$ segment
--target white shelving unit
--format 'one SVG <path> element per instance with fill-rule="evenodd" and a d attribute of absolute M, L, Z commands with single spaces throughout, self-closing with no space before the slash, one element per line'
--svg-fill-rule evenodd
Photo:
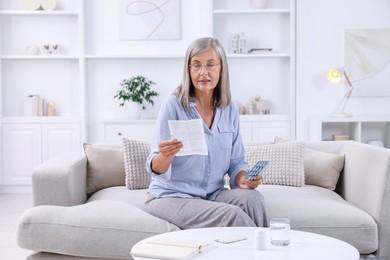
<path fill-rule="evenodd" d="M 21 9 L 21 1 L 0 0 L 0 137 L 1 153 L 0 186 L 29 184 L 30 173 L 33 166 L 60 152 L 81 149 L 82 142 L 118 141 L 117 132 L 122 129 L 130 129 L 133 137 L 146 138 L 152 130 L 159 107 L 150 107 L 145 118 L 151 119 L 132 122 L 123 119 L 126 114 L 113 97 L 123 79 L 140 73 L 158 83 L 158 105 L 176 88 L 182 73 L 186 44 L 195 38 L 210 35 L 219 39 L 228 54 L 233 99 L 242 103 L 259 94 L 272 102 L 271 115 L 243 115 L 241 119 L 244 142 L 268 142 L 276 135 L 289 139 L 295 138 L 295 0 L 272 0 L 265 9 L 249 9 L 250 0 L 209 0 L 181 2 L 183 15 L 182 20 L 183 32 L 181 41 L 119 41 L 116 29 L 119 22 L 115 19 L 100 19 L 106 16 L 115 17 L 118 10 L 116 5 L 110 2 L 87 0 L 57 0 L 57 11 L 26 11 Z M 25 117 L 24 104 L 26 96 L 31 94 L 40 95 L 47 100 L 53 100 L 57 106 L 57 117 Z M 233 32 L 241 33 L 246 32 L 248 39 L 248 48 L 261 47 L 272 47 L 274 51 L 265 53 L 235 54 L 229 53 L 228 39 Z M 25 46 L 61 43 L 65 47 L 64 54 L 30 55 L 24 54 Z M 24 152 L 23 156 L 27 162 L 25 168 L 17 166 L 21 159 L 16 156 L 22 148 Z M 193 12 L 199 12 L 197 25 L 185 20 Z M 52 148 L 56 146 L 64 147 L 63 151 Z"/>
<path fill-rule="evenodd" d="M 0 0 L 0 123 L 1 143 L 0 159 L 1 163 L 0 176 L 0 185 L 31 185 L 31 168 L 62 152 L 75 151 L 81 150 L 81 144 L 85 137 L 85 113 L 84 46 L 84 1 L 60 1 L 59 10 L 51 11 L 38 10 L 34 11 L 28 11 L 22 10 L 21 1 Z M 25 113 L 26 98 L 30 95 L 39 95 L 47 101 L 53 101 L 56 105 L 56 116 L 43 116 L 31 117 Z M 39 50 L 36 54 L 25 54 L 26 46 L 36 46 L 36 51 L 45 44 L 52 45 L 60 44 L 64 46 L 63 54 L 41 54 Z"/>
<path fill-rule="evenodd" d="M 349 139 L 364 143 L 369 143 L 373 141 L 378 141 L 382 143 L 385 148 L 390 148 L 390 116 L 363 116 L 343 117 L 321 116 L 317 116 L 310 119 L 310 140 L 315 141 L 328 141 L 333 140 L 333 135 L 347 135 Z"/>
<path fill-rule="evenodd" d="M 295 0 L 282 0 L 268 1 L 265 9 L 251 9 L 251 1 L 215 0 L 212 8 L 213 34 L 222 44 L 227 52 L 231 74 L 232 96 L 244 104 L 250 98 L 258 95 L 272 102 L 271 115 L 250 115 L 246 120 L 242 118 L 242 125 L 260 125 L 248 136 L 247 142 L 254 142 L 269 141 L 273 130 L 275 135 L 281 135 L 288 139 L 295 139 Z M 253 48 L 272 48 L 272 50 L 258 53 L 231 53 L 231 35 L 244 33 L 247 39 L 247 47 L 248 51 Z M 244 75 L 235 73 L 239 67 L 249 68 Z M 266 131 L 271 128 L 269 135 L 261 132 L 261 127 Z"/>

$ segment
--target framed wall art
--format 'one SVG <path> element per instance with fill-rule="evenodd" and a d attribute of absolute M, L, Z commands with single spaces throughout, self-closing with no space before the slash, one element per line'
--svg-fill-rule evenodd
<path fill-rule="evenodd" d="M 119 40 L 177 40 L 181 38 L 181 11 L 180 0 L 118 0 L 119 35 Z"/>

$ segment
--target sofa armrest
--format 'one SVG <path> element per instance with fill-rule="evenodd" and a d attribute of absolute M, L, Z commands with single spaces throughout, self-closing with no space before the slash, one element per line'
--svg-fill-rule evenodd
<path fill-rule="evenodd" d="M 382 148 L 366 144 L 355 142 L 345 142 L 341 152 L 345 154 L 345 163 L 344 170 L 340 184 L 340 193 L 346 201 L 350 202 L 366 212 L 372 216 L 378 224 L 379 240 L 379 249 L 377 253 L 381 257 L 390 257 L 390 249 L 387 242 L 390 241 L 390 224 L 388 220 L 390 217 L 390 149 Z"/>
<path fill-rule="evenodd" d="M 84 153 L 78 152 L 74 152 L 70 153 L 65 153 L 51 159 L 33 169 L 32 180 L 33 202 L 34 206 L 43 205 L 74 206 L 85 203 L 87 199 L 86 190 L 87 166 L 87 159 Z"/>

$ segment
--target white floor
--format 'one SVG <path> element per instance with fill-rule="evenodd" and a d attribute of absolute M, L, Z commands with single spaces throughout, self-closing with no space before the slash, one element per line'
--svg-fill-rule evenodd
<path fill-rule="evenodd" d="M 0 259 L 8 260 L 20 260 L 25 259 L 33 252 L 18 247 L 16 240 L 17 223 L 20 216 L 24 211 L 32 206 L 32 194 L 0 194 Z"/>

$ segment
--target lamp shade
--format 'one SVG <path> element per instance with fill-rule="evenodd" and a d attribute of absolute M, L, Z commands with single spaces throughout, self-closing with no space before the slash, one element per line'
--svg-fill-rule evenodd
<path fill-rule="evenodd" d="M 335 84 L 340 82 L 342 78 L 342 75 L 340 71 L 336 69 L 332 69 L 328 71 L 327 76 L 328 81 Z"/>

